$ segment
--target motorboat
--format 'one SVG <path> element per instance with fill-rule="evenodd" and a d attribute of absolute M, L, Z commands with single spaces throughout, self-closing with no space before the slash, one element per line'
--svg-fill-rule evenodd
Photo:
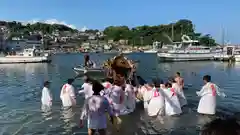
<path fill-rule="evenodd" d="M 49 53 L 43 53 L 35 48 L 35 47 L 31 48 L 27 48 L 22 51 L 14 53 L 10 53 L 4 56 L 1 56 L 0 59 L 0 64 L 4 64 L 19 63 L 47 63 L 51 62 L 50 56 Z"/>
<path fill-rule="evenodd" d="M 82 65 L 80 65 L 73 68 L 73 70 L 74 70 L 76 74 L 81 75 L 86 74 L 93 75 L 97 75 L 98 76 L 99 75 L 104 76 L 105 74 L 105 70 L 102 68 L 87 68 Z"/>

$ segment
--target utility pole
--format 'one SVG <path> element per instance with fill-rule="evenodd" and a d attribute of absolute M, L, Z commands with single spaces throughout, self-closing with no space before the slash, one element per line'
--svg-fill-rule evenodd
<path fill-rule="evenodd" d="M 172 23 L 172 41 L 174 41 L 174 23 Z"/>
<path fill-rule="evenodd" d="M 141 38 L 141 47 L 143 44 L 143 37 L 139 37 Z"/>

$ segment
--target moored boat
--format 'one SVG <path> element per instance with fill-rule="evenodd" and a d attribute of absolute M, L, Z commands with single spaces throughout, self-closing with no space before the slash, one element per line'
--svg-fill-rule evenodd
<path fill-rule="evenodd" d="M 45 63 L 51 62 L 50 55 L 47 53 L 42 53 L 36 50 L 35 47 L 31 48 L 25 49 L 21 52 L 19 52 L 15 54 L 9 54 L 5 56 L 0 57 L 0 64 L 4 64 L 19 63 L 42 63 L 47 62 Z"/>
<path fill-rule="evenodd" d="M 184 35 L 182 37 L 182 42 L 174 42 L 172 46 L 172 49 L 164 51 L 165 52 L 160 52 L 157 54 L 160 59 L 160 60 L 167 61 L 196 61 L 209 60 L 213 60 L 215 53 L 216 55 L 216 50 L 209 47 L 200 45 L 198 40 L 191 40 L 188 36 Z"/>

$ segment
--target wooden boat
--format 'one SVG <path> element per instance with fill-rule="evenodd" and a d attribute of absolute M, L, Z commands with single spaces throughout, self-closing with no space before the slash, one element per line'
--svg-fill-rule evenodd
<path fill-rule="evenodd" d="M 73 69 L 75 72 L 75 73 L 79 75 L 79 74 L 83 74 L 96 75 L 103 75 L 104 77 L 105 73 L 105 70 L 102 68 L 87 68 L 81 65 L 78 66 L 73 68 Z"/>

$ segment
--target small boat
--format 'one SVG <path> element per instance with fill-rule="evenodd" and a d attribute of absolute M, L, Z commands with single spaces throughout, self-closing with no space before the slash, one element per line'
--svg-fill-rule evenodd
<path fill-rule="evenodd" d="M 125 50 L 121 52 L 124 54 L 131 54 L 133 52 L 130 50 Z"/>
<path fill-rule="evenodd" d="M 159 51 L 157 50 L 151 49 L 149 50 L 145 50 L 144 53 L 157 53 Z"/>
<path fill-rule="evenodd" d="M 81 65 L 78 66 L 73 68 L 73 69 L 75 72 L 75 73 L 79 75 L 86 74 L 86 73 L 90 75 L 101 75 L 101 76 L 105 75 L 105 70 L 102 68 L 86 68 Z"/>

